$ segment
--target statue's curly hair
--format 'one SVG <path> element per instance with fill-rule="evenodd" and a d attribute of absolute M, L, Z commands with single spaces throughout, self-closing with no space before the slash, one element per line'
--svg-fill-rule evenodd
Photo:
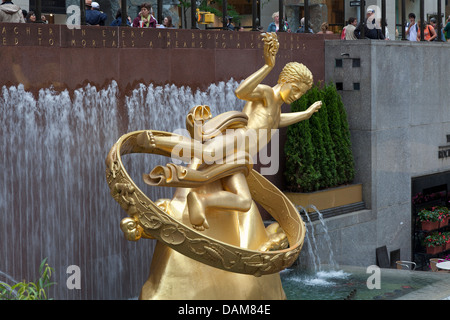
<path fill-rule="evenodd" d="M 313 83 L 313 76 L 311 72 L 305 65 L 295 62 L 290 62 L 284 67 L 279 76 L 278 82 L 279 84 L 286 83 L 293 83 L 300 82 L 305 83 L 308 87 L 312 87 Z"/>

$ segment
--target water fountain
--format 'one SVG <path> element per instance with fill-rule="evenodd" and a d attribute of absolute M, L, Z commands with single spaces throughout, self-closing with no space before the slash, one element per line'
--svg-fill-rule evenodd
<path fill-rule="evenodd" d="M 319 294 L 315 296 L 314 291 L 320 292 L 320 296 L 329 298 L 336 297 L 331 294 L 325 295 L 322 292 L 349 278 L 351 274 L 340 269 L 338 264 L 335 260 L 331 239 L 329 235 L 327 226 L 322 214 L 315 206 L 311 205 L 306 208 L 299 205 L 296 207 L 305 219 L 307 229 L 305 240 L 305 244 L 307 247 L 307 254 L 303 253 L 300 258 L 308 262 L 307 265 L 300 263 L 294 268 L 287 270 L 282 273 L 283 284 L 288 298 L 295 299 L 301 298 L 314 299 L 319 299 Z M 316 236 L 316 226 L 308 213 L 309 207 L 317 213 L 319 222 L 317 224 L 321 226 L 323 230 L 319 242 Z M 325 242 L 325 246 L 328 250 L 328 256 L 325 264 L 322 264 L 319 252 L 320 243 Z M 340 294 L 347 293 L 346 288 Z M 303 291 L 304 297 L 299 293 Z"/>
<path fill-rule="evenodd" d="M 448 286 L 450 282 L 450 275 L 421 271 L 413 271 L 390 269 L 381 269 L 380 289 L 368 288 L 367 281 L 371 274 L 367 267 L 357 266 L 341 266 L 335 261 L 332 243 L 328 230 L 327 224 L 321 212 L 315 206 L 311 205 L 306 208 L 298 205 L 298 209 L 305 218 L 307 229 L 305 240 L 305 246 L 309 249 L 304 251 L 300 258 L 309 263 L 305 265 L 298 265 L 282 272 L 283 287 L 288 299 L 299 300 L 390 300 L 398 299 L 403 300 L 421 300 L 425 299 L 436 300 L 442 299 L 446 300 L 450 299 L 450 290 Z M 318 248 L 327 247 L 328 254 L 325 264 L 321 264 L 321 260 L 318 256 Z M 308 209 L 312 209 L 319 219 L 313 222 Z M 324 234 L 320 233 L 320 238 L 314 233 L 317 226 L 321 226 Z M 322 240 L 326 245 L 319 245 Z"/>

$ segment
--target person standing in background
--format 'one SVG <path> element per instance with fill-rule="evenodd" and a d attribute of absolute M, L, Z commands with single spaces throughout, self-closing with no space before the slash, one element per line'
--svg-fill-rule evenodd
<path fill-rule="evenodd" d="M 410 41 L 417 41 L 418 29 L 418 25 L 415 21 L 416 17 L 414 13 L 410 13 L 409 16 L 410 23 L 407 23 L 406 30 L 406 38 Z"/>
<path fill-rule="evenodd" d="M 25 23 L 25 21 L 21 8 L 13 3 L 14 2 L 10 1 L 3 0 L 1 5 L 0 6 L 0 22 L 22 23 Z"/>

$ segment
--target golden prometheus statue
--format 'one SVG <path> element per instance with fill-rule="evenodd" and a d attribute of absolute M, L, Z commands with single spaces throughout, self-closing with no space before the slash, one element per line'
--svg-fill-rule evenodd
<path fill-rule="evenodd" d="M 242 82 L 235 92 L 238 98 L 247 101 L 241 113 L 233 110 L 212 118 L 209 106 L 194 106 L 186 116 L 186 128 L 191 137 L 153 130 L 136 131 L 123 135 L 110 150 L 106 160 L 106 177 L 113 197 L 129 215 L 119 224 L 127 239 L 133 241 L 143 238 L 157 239 L 150 269 L 150 274 L 141 291 L 140 299 L 286 299 L 278 272 L 288 267 L 297 259 L 304 241 L 305 225 L 295 207 L 282 192 L 252 168 L 253 158 L 270 140 L 275 130 L 309 118 L 320 109 L 322 102 L 316 102 L 304 112 L 280 113 L 283 102 L 289 104 L 301 97 L 313 84 L 312 74 L 304 65 L 294 62 L 286 64 L 279 77 L 278 84 L 272 87 L 260 83 L 274 67 L 279 44 L 275 33 L 263 33 L 265 65 Z M 153 202 L 137 187 L 126 171 L 120 157 L 132 153 L 147 153 L 161 155 L 184 161 L 186 166 L 172 163 L 154 168 L 150 173 L 143 176 L 145 183 L 154 186 L 170 186 L 176 188 L 172 199 L 160 199 Z M 265 227 L 256 203 L 265 208 L 277 222 Z"/>

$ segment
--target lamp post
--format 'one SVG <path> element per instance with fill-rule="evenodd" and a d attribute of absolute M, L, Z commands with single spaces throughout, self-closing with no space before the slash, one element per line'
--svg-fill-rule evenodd
<path fill-rule="evenodd" d="M 36 0 L 36 9 L 35 7 L 36 22 L 38 23 L 42 22 L 42 17 L 41 19 L 42 13 L 42 0 Z"/>
<path fill-rule="evenodd" d="M 222 0 L 222 16 L 223 30 L 226 30 L 227 28 L 227 0 Z"/>
<path fill-rule="evenodd" d="M 163 1 L 161 0 L 157 0 L 157 19 L 160 25 L 161 24 L 163 23 Z"/>
<path fill-rule="evenodd" d="M 424 41 L 424 26 L 425 22 L 424 13 L 424 0 L 420 0 L 420 27 L 419 25 L 421 35 L 420 36 L 420 41 Z"/>
<path fill-rule="evenodd" d="M 402 28 L 402 40 L 407 40 L 406 37 L 406 0 L 402 0 L 402 24 L 401 22 Z"/>
<path fill-rule="evenodd" d="M 310 32 L 309 29 L 310 12 L 309 7 L 309 0 L 304 0 L 304 33 L 308 33 Z"/>
<path fill-rule="evenodd" d="M 284 32 L 284 7 L 283 9 L 284 2 L 283 0 L 279 0 L 279 32 Z"/>
<path fill-rule="evenodd" d="M 382 0 L 381 5 L 382 6 L 381 11 L 382 16 L 381 18 L 381 22 L 382 34 L 386 37 L 386 4 L 386 0 Z"/>
<path fill-rule="evenodd" d="M 438 0 L 437 3 L 438 6 L 437 11 L 438 16 L 437 19 L 437 28 L 436 33 L 437 31 L 437 38 L 439 42 L 443 41 L 442 36 L 442 16 L 441 18 L 442 12 L 442 4 L 441 0 Z"/>
<path fill-rule="evenodd" d="M 197 29 L 196 18 L 196 0 L 191 0 L 191 29 Z"/>
<path fill-rule="evenodd" d="M 80 21 L 81 25 L 86 25 L 86 11 L 85 0 L 80 0 Z"/>
<path fill-rule="evenodd" d="M 258 28 L 257 21 L 257 12 L 258 0 L 253 0 L 252 3 L 252 31 L 257 31 L 257 26 Z"/>
<path fill-rule="evenodd" d="M 127 0 L 121 0 L 121 26 L 123 27 L 127 26 L 128 17 L 128 13 Z"/>
<path fill-rule="evenodd" d="M 365 38 L 365 34 L 366 18 L 365 4 L 365 0 L 360 0 L 360 15 L 361 19 L 360 26 L 360 33 L 361 39 L 363 39 Z"/>

